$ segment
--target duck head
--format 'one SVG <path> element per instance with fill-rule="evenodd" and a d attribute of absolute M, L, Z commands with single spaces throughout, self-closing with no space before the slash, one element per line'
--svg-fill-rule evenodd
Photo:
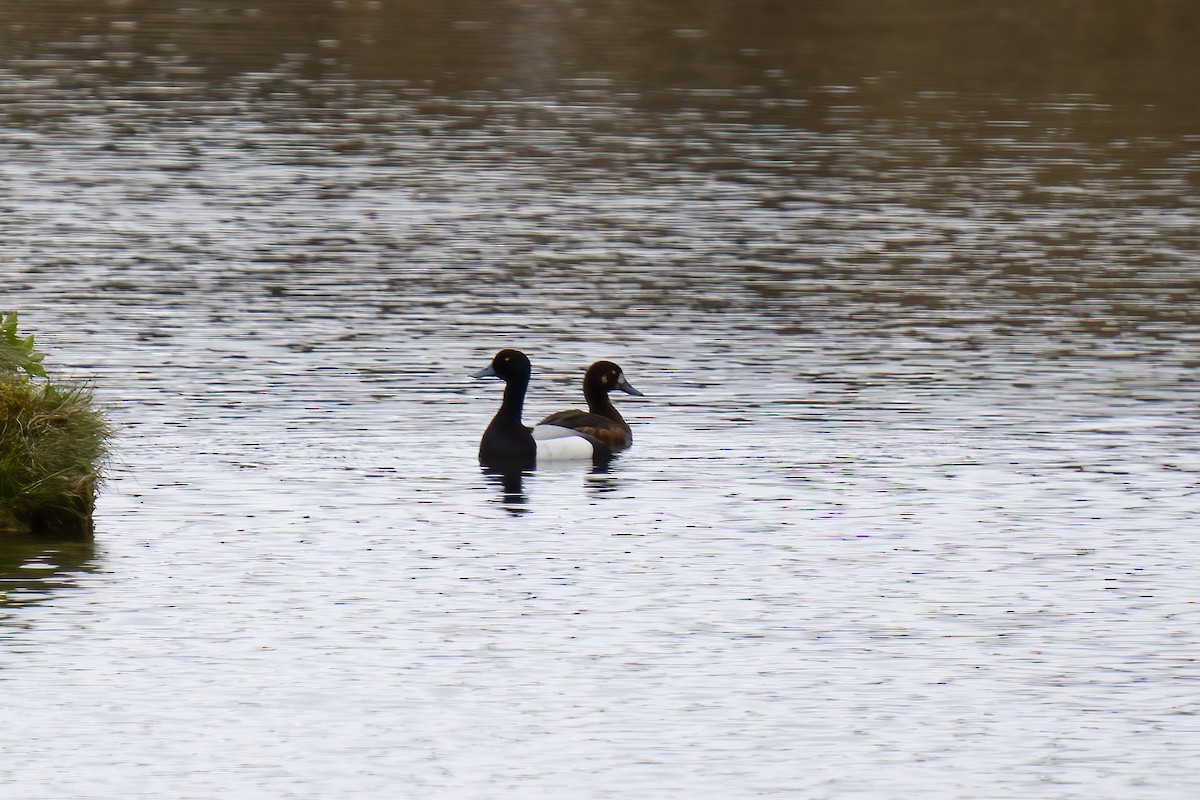
<path fill-rule="evenodd" d="M 610 361 L 597 361 L 589 367 L 585 375 L 585 388 L 590 388 L 608 393 L 615 390 L 619 390 L 634 396 L 644 396 L 642 392 L 633 387 L 625 377 L 621 368 L 616 364 Z"/>
<path fill-rule="evenodd" d="M 523 352 L 513 349 L 503 349 L 496 354 L 489 365 L 470 376 L 476 378 L 496 377 L 507 382 L 514 380 L 521 380 L 528 381 L 531 374 L 531 364 L 528 358 Z"/>

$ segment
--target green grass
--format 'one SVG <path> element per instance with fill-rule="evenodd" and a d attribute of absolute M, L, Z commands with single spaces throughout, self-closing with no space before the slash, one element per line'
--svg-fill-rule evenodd
<path fill-rule="evenodd" d="M 83 385 L 55 386 L 44 380 L 33 380 L 34 374 L 44 375 L 44 371 L 28 369 L 28 353 L 23 354 L 25 375 L 15 369 L 4 369 L 13 358 L 0 339 L 0 532 L 90 532 L 95 492 L 101 480 L 111 430 L 102 412 L 95 407 L 90 389 Z M 31 336 L 25 345 L 32 354 Z"/>

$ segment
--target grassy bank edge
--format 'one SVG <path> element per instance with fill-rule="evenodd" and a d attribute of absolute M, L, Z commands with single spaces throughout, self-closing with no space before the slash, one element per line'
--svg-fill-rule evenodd
<path fill-rule="evenodd" d="M 101 409 L 96 406 L 90 386 L 79 383 L 51 384 L 40 367 L 41 356 L 32 350 L 32 337 L 15 338 L 15 314 L 0 315 L 0 360 L 0 533 L 50 532 L 71 533 L 90 533 L 95 496 L 108 458 L 111 428 Z M 22 369 L 2 367 L 18 364 Z"/>

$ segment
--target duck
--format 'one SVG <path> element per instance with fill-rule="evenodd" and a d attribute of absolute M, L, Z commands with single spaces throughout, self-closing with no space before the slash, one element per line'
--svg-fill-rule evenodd
<path fill-rule="evenodd" d="M 500 350 L 486 367 L 470 376 L 474 378 L 499 378 L 506 383 L 500 408 L 485 430 L 480 443 L 478 458 L 481 466 L 508 469 L 533 469 L 539 461 L 604 457 L 611 455 L 611 450 L 600 440 L 584 431 L 574 431 L 562 428 L 536 441 L 532 429 L 522 423 L 523 407 L 532 372 L 531 362 L 523 351 L 508 348 Z"/>
<path fill-rule="evenodd" d="M 535 441 L 551 440 L 575 435 L 593 439 L 603 444 L 608 451 L 614 453 L 632 446 L 633 436 L 630 427 L 614 406 L 609 396 L 612 391 L 619 390 L 633 396 L 645 396 L 633 387 L 625 377 L 622 368 L 610 361 L 602 360 L 594 363 L 586 370 L 583 381 L 583 393 L 588 405 L 588 411 L 573 409 L 556 412 L 542 419 L 533 429 L 532 434 Z"/>

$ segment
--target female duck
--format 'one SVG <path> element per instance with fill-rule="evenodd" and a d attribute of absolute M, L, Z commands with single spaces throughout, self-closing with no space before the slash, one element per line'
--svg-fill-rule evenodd
<path fill-rule="evenodd" d="M 521 420 L 524 401 L 531 376 L 531 364 L 526 354 L 514 349 L 504 349 L 496 354 L 489 365 L 471 376 L 476 378 L 499 377 L 506 384 L 500 408 L 485 431 L 480 444 L 479 461 L 485 466 L 525 469 L 533 468 L 539 460 L 585 458 L 610 455 L 610 450 L 603 443 L 586 433 L 560 429 L 561 435 L 549 436 L 543 441 L 536 441 L 530 428 L 524 426 Z"/>
<path fill-rule="evenodd" d="M 583 391 L 588 404 L 588 412 L 573 409 L 557 412 L 546 417 L 533 430 L 533 439 L 541 441 L 569 435 L 582 436 L 598 441 L 613 453 L 631 446 L 633 437 L 630 427 L 615 408 L 609 397 L 610 392 L 618 389 L 633 396 L 645 396 L 629 383 L 618 365 L 609 361 L 597 361 L 587 369 L 583 382 Z"/>

